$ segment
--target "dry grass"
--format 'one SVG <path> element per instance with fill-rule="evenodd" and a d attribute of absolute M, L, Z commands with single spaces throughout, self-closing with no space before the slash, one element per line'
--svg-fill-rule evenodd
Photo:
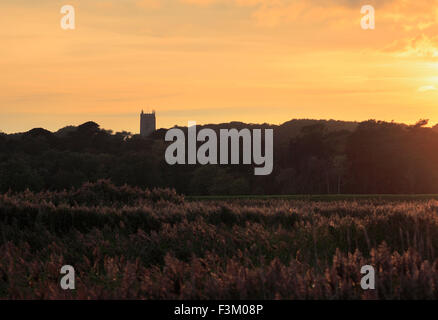
<path fill-rule="evenodd" d="M 187 201 L 170 190 L 145 191 L 127 187 L 117 188 L 104 181 L 75 190 L 58 192 L 8 194 L 0 195 L 0 297 L 6 299 L 252 299 L 438 299 L 438 260 L 435 253 L 438 248 L 438 200 L 401 201 L 371 200 L 317 202 L 274 199 L 240 199 L 225 201 Z M 60 269 L 63 264 L 73 265 L 76 270 L 76 291 L 64 291 L 59 287 Z M 363 291 L 360 286 L 360 267 L 366 263 L 376 267 L 376 291 Z"/>

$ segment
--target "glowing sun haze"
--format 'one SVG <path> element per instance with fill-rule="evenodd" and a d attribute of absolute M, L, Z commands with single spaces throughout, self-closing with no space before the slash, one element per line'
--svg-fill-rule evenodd
<path fill-rule="evenodd" d="M 110 130 L 138 132 L 140 110 L 156 109 L 158 127 L 171 127 L 176 124 L 186 125 L 188 120 L 195 120 L 198 124 L 234 121 L 280 123 L 295 118 L 357 120 L 376 119 L 412 123 L 421 118 L 429 118 L 432 123 L 438 122 L 438 23 L 438 0 L 388 0 L 384 1 L 332 0 L 71 0 L 2 0 L 0 6 L 0 130 L 7 132 L 25 131 L 39 126 L 53 131 L 70 124 L 76 125 L 91 120 Z M 61 7 L 68 3 L 76 8 L 76 30 L 66 31 L 60 28 Z M 361 5 L 374 4 L 376 12 L 376 30 L 361 30 Z"/>

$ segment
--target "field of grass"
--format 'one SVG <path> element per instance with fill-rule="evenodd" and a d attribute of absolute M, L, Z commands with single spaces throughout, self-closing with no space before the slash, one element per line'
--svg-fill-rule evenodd
<path fill-rule="evenodd" d="M 26 192 L 0 195 L 0 299 L 276 299 L 438 299 L 438 201 L 435 196 L 345 196 L 289 197 L 185 198 L 170 190 L 156 190 L 150 191 L 127 187 L 116 187 L 105 181 L 88 184 L 77 190 L 38 193 Z M 76 290 L 63 291 L 59 284 L 61 267 L 66 264 L 74 266 L 76 273 Z M 376 267 L 376 290 L 363 290 L 360 285 L 360 267 L 367 264 Z"/>
<path fill-rule="evenodd" d="M 277 199 L 282 200 L 292 200 L 315 201 L 340 201 L 363 200 L 380 200 L 397 201 L 428 200 L 438 200 L 438 194 L 325 194 L 321 195 L 236 195 L 214 196 L 187 196 L 185 200 L 191 201 L 214 200 L 243 200 L 247 199 L 262 200 L 273 200 Z"/>

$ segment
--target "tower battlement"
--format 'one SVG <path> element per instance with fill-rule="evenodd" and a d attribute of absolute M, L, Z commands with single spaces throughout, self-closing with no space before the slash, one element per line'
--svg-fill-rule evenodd
<path fill-rule="evenodd" d="M 155 110 L 152 111 L 152 113 L 144 113 L 142 109 L 140 116 L 140 135 L 144 137 L 148 136 L 153 133 L 156 129 L 156 121 Z"/>

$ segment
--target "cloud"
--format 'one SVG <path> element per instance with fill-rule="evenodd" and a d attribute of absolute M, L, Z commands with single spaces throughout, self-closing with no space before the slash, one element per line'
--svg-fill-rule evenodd
<path fill-rule="evenodd" d="M 422 87 L 418 88 L 418 92 L 426 92 L 431 91 L 435 91 L 438 89 L 433 85 L 428 85 L 424 86 L 420 86 Z"/>
<path fill-rule="evenodd" d="M 384 52 L 395 53 L 400 57 L 417 58 L 421 58 L 419 59 L 434 61 L 438 60 L 438 36 L 430 36 L 423 34 L 421 34 L 411 38 L 406 38 L 397 40 L 393 42 L 383 50 Z"/>
<path fill-rule="evenodd" d="M 351 22 L 350 26 L 358 24 L 356 20 L 360 19 L 360 8 L 364 5 L 372 5 L 376 10 L 376 16 L 378 27 L 383 29 L 383 27 L 390 29 L 396 33 L 403 31 L 411 31 L 426 30 L 432 28 L 436 25 L 437 17 L 438 0 L 320 0 L 204 0 L 179 0 L 180 3 L 205 7 L 213 5 L 225 5 L 231 7 L 247 7 L 258 24 L 269 26 L 276 26 L 293 22 L 302 22 L 307 21 L 308 25 L 318 23 L 322 21 L 328 24 L 338 23 L 345 27 L 347 19 Z M 355 14 L 356 18 L 352 18 L 352 14 Z"/>
<path fill-rule="evenodd" d="M 135 3 L 135 5 L 142 8 L 153 9 L 159 8 L 161 7 L 161 3 L 160 0 L 136 0 Z"/>
<path fill-rule="evenodd" d="M 223 4 L 229 4 L 241 6 L 248 6 L 271 5 L 281 7 L 289 6 L 293 4 L 303 3 L 304 1 L 300 0 L 178 0 L 181 2 L 190 4 L 206 6 L 206 5 L 222 3 Z M 363 0 L 309 0 L 305 2 L 310 5 L 322 6 L 327 7 L 339 6 L 352 7 L 360 7 L 365 4 Z M 368 0 L 366 4 L 375 6 L 376 7 L 380 7 L 397 0 Z"/>

